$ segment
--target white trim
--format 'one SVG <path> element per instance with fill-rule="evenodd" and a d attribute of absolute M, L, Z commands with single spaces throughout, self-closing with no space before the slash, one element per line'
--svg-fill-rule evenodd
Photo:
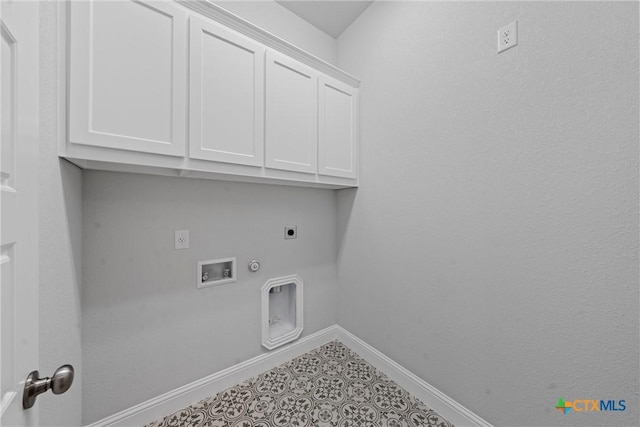
<path fill-rule="evenodd" d="M 337 79 L 357 89 L 360 84 L 360 80 L 324 60 L 317 57 L 309 53 L 273 34 L 253 24 L 217 5 L 208 0 L 175 0 L 180 4 L 187 8 L 224 25 L 244 35 L 303 63 L 311 67 Z"/>
<path fill-rule="evenodd" d="M 337 326 L 333 325 L 290 344 L 273 351 L 265 353 L 201 379 L 173 390 L 91 424 L 87 427 L 144 425 L 162 418 L 167 415 L 217 393 L 240 382 L 260 374 L 324 344 L 337 339 Z"/>
<path fill-rule="evenodd" d="M 2 416 L 7 409 L 11 404 L 17 395 L 17 392 L 6 392 L 0 401 L 0 417 L 3 417 Z"/>
<path fill-rule="evenodd" d="M 338 340 L 355 352 L 373 366 L 384 373 L 392 380 L 419 399 L 439 414 L 457 426 L 471 426 L 492 427 L 491 424 L 411 372 L 379 351 L 340 326 L 336 325 Z"/>
<path fill-rule="evenodd" d="M 472 426 L 493 427 L 490 423 L 463 406 L 343 328 L 338 325 L 333 325 L 281 348 L 260 355 L 241 363 L 171 391 L 91 424 L 87 427 L 108 427 L 143 425 L 152 422 L 234 385 L 242 381 L 264 372 L 331 341 L 337 339 L 355 352 L 372 365 L 415 396 L 439 414 L 458 426 Z"/>

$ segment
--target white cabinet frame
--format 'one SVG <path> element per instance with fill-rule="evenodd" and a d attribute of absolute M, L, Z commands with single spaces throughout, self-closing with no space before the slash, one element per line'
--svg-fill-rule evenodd
<path fill-rule="evenodd" d="M 249 39 L 214 22 L 193 15 L 190 19 L 190 60 L 189 157 L 199 159 L 262 167 L 264 159 L 264 46 Z M 214 66 L 220 67 L 210 74 L 205 71 L 205 64 L 211 64 L 212 60 L 218 60 Z M 204 42 L 206 36 L 217 45 L 207 52 Z M 207 115 L 205 104 L 215 111 Z M 218 73 L 222 80 L 212 73 Z"/>
<path fill-rule="evenodd" d="M 84 0 L 64 3 L 64 13 L 59 14 L 60 156 L 85 169 L 332 189 L 358 187 L 357 166 L 358 160 L 357 134 L 354 148 L 355 168 L 347 166 L 350 162 L 332 161 L 332 152 L 319 146 L 321 120 L 330 128 L 333 123 L 319 113 L 321 78 L 345 84 L 357 96 L 360 80 L 210 2 L 194 2 L 189 0 Z M 235 139 L 235 130 L 217 131 L 220 128 L 209 123 L 208 135 L 228 135 L 220 139 L 198 136 L 198 127 L 217 109 L 208 106 L 199 115 L 196 88 L 188 83 L 196 76 L 198 59 L 189 54 L 197 42 L 191 40 L 195 27 L 190 27 L 189 20 L 204 23 L 201 27 L 240 50 L 226 50 L 207 38 L 207 50 L 230 52 L 231 66 L 244 71 L 239 81 L 249 82 L 249 67 L 240 52 L 255 52 L 253 125 L 245 125 L 242 142 L 236 147 L 228 143 Z M 266 110 L 274 101 L 268 80 L 275 75 L 269 63 L 278 65 L 280 92 L 283 96 L 295 95 L 299 90 L 289 90 L 288 79 L 299 82 L 296 76 L 306 76 L 312 86 L 298 85 L 305 95 L 293 102 L 311 112 L 303 117 L 308 126 L 301 124 L 296 108 L 285 107 L 278 122 L 285 138 L 270 132 L 268 122 L 277 114 Z M 250 123 L 247 102 L 239 107 L 245 123 Z M 96 113 L 92 112 L 92 83 L 97 97 L 94 101 Z M 333 160 L 338 159 L 335 148 L 342 146 L 334 138 Z M 209 101 L 217 89 L 204 89 Z M 248 126 L 254 136 L 253 151 L 249 142 Z M 274 147 L 283 148 L 281 157 L 269 149 Z M 236 89 L 221 92 L 229 99 Z M 109 64 L 125 64 L 119 68 L 110 69 Z M 99 73 L 92 82 L 92 67 Z M 241 91 L 246 100 L 248 91 L 246 86 Z M 290 124 L 298 130 L 287 134 Z"/>
<path fill-rule="evenodd" d="M 293 59 L 279 53 L 269 50 L 266 56 L 266 117 L 265 166 L 269 168 L 308 173 L 317 174 L 317 132 L 318 128 L 317 115 L 317 92 L 318 72 L 311 68 Z M 279 72 L 287 73 L 291 83 L 282 87 L 278 85 L 277 76 Z"/>
<path fill-rule="evenodd" d="M 163 140 L 141 137 L 98 130 L 94 129 L 94 96 L 93 77 L 95 56 L 99 54 L 118 55 L 120 52 L 94 52 L 94 20 L 98 18 L 95 11 L 96 1 L 77 1 L 69 2 L 71 16 L 70 25 L 70 78 L 72 82 L 69 88 L 69 139 L 71 143 L 93 146 L 176 156 L 184 156 L 186 151 L 186 111 L 187 77 L 186 72 L 187 56 L 187 13 L 179 6 L 171 2 L 149 1 L 136 1 L 131 2 L 151 13 L 157 13 L 171 20 L 171 109 L 170 138 Z M 113 32 L 119 32 L 117 22 L 113 22 Z M 102 2 L 116 6 L 125 2 Z M 126 63 L 128 59 L 135 62 L 136 58 L 123 58 L 121 62 Z M 114 104 L 113 109 L 119 108 Z M 145 110 L 138 113 L 145 114 Z"/>
<path fill-rule="evenodd" d="M 357 178 L 357 173 L 358 142 L 357 90 L 335 79 L 322 75 L 319 80 L 319 112 L 318 174 L 346 178 Z"/>

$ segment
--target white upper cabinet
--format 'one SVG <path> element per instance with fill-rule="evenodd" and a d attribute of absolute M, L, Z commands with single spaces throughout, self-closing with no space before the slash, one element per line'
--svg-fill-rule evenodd
<path fill-rule="evenodd" d="M 262 167 L 264 156 L 264 46 L 224 27 L 212 21 L 193 16 L 190 19 L 190 69 L 189 154 L 191 158 Z"/>
<path fill-rule="evenodd" d="M 183 9 L 171 2 L 126 0 L 122 1 L 70 1 L 70 42 L 69 135 L 70 143 L 184 157 L 186 151 L 187 43 L 187 15 Z"/>
<path fill-rule="evenodd" d="M 319 84 L 320 88 L 319 99 L 319 129 L 318 174 L 348 178 L 357 178 L 357 108 L 356 89 L 326 76 L 321 76 Z"/>
<path fill-rule="evenodd" d="M 318 72 L 288 57 L 270 50 L 266 57 L 266 160 L 265 164 L 269 168 L 317 174 L 318 110 Z"/>
<path fill-rule="evenodd" d="M 358 79 L 207 1 L 139 0 L 84 0 L 63 2 L 69 13 L 61 14 L 61 31 L 69 42 L 61 45 L 59 63 L 69 71 L 60 73 L 59 87 L 66 89 L 69 116 L 60 116 L 60 124 L 67 124 L 68 138 L 60 143 L 60 154 L 82 168 L 324 188 L 345 188 L 358 186 L 357 107 Z"/>

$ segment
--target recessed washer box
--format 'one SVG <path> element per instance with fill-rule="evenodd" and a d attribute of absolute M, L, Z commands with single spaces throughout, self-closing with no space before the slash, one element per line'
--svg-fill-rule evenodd
<path fill-rule="evenodd" d="M 197 288 L 209 287 L 236 282 L 236 260 L 235 256 L 230 258 L 216 259 L 217 260 L 199 261 L 197 264 Z"/>
<path fill-rule="evenodd" d="M 298 275 L 291 275 L 282 277 L 271 279 L 264 284 L 261 290 L 262 296 L 262 345 L 269 350 L 273 349 L 295 340 L 300 336 L 303 330 L 303 281 Z"/>

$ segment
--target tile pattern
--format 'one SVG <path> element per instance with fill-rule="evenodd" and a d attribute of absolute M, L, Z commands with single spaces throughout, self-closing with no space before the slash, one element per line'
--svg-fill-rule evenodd
<path fill-rule="evenodd" d="M 284 364 L 170 415 L 159 421 L 147 425 L 146 427 L 290 427 L 422 427 L 453 427 L 453 425 L 370 365 L 339 341 L 333 341 L 325 345 L 302 355 Z"/>

